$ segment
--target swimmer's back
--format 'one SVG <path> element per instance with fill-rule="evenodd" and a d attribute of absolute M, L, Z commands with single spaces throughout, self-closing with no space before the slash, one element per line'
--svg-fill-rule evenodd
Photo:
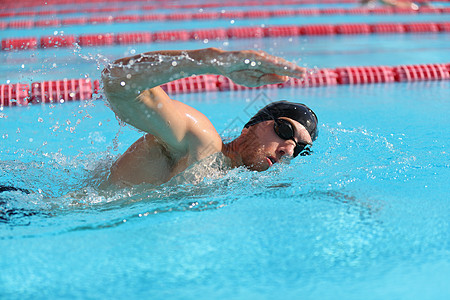
<path fill-rule="evenodd" d="M 185 119 L 186 125 L 189 129 L 188 134 L 184 137 L 189 140 L 187 149 L 181 150 L 175 149 L 166 143 L 163 138 L 159 138 L 152 134 L 147 134 L 135 142 L 112 166 L 109 178 L 109 182 L 119 186 L 130 186 L 143 183 L 149 183 L 157 185 L 167 182 L 176 175 L 182 172 L 190 165 L 208 156 L 221 150 L 222 140 L 207 117 L 195 109 L 175 100 L 170 100 L 175 109 L 178 111 L 180 118 Z"/>
<path fill-rule="evenodd" d="M 112 166 L 109 178 L 109 182 L 120 186 L 126 186 L 138 184 L 146 182 L 154 184 L 161 184 L 167 181 L 171 178 L 171 171 L 174 166 L 174 160 L 169 154 L 165 146 L 157 141 L 157 140 L 152 134 L 148 134 L 137 140 Z"/>

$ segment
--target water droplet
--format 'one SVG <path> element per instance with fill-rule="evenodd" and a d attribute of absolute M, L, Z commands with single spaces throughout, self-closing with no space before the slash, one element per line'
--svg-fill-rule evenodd
<path fill-rule="evenodd" d="M 235 23 L 235 20 L 230 20 L 230 23 L 233 24 Z"/>
<path fill-rule="evenodd" d="M 252 61 L 250 65 L 252 66 L 256 66 L 256 62 Z"/>
<path fill-rule="evenodd" d="M 33 138 L 29 138 L 29 140 L 28 140 L 30 143 L 34 141 Z"/>
<path fill-rule="evenodd" d="M 249 64 L 250 62 L 250 60 L 249 59 L 245 59 L 244 62 L 245 64 Z"/>
<path fill-rule="evenodd" d="M 121 84 L 121 86 L 125 86 L 127 84 L 123 81 L 119 84 Z"/>
<path fill-rule="evenodd" d="M 41 117 L 39 117 L 38 120 L 38 122 L 42 123 L 43 122 L 43 118 Z"/>
<path fill-rule="evenodd" d="M 132 75 L 131 74 L 127 74 L 126 77 L 127 79 L 131 79 Z"/>
<path fill-rule="evenodd" d="M 172 66 L 177 66 L 177 62 L 175 61 L 173 61 L 172 64 Z"/>

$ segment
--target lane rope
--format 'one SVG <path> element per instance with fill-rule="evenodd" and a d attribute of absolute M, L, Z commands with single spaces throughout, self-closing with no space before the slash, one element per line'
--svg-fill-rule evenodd
<path fill-rule="evenodd" d="M 269 10 L 235 11 L 207 12 L 189 13 L 174 13 L 164 14 L 160 13 L 139 15 L 138 14 L 113 16 L 109 15 L 101 15 L 89 17 L 81 17 L 61 19 L 53 18 L 36 20 L 30 19 L 23 19 L 8 21 L 0 21 L 0 30 L 13 29 L 28 29 L 38 27 L 58 27 L 91 24 L 89 25 L 120 23 L 133 23 L 155 21 L 159 22 L 172 21 L 207 20 L 230 19 L 249 19 L 262 18 L 283 17 L 300 16 L 305 17 L 309 16 L 332 15 L 368 15 L 411 14 L 446 14 L 450 13 L 450 7 L 444 7 L 440 8 L 434 7 L 420 7 L 418 11 L 408 8 L 402 8 L 382 7 L 369 9 L 369 8 L 358 7 L 356 8 L 328 8 L 284 9 L 268 11 Z M 0 13 L 0 17 L 9 15 L 6 13 Z"/>
<path fill-rule="evenodd" d="M 353 24 L 341 24 L 333 25 L 327 24 L 274 26 L 260 27 L 256 26 L 252 27 L 245 27 L 219 28 L 187 30 L 162 31 L 153 33 L 147 32 L 85 34 L 79 36 L 71 35 L 61 35 L 45 36 L 38 38 L 34 37 L 6 38 L 1 41 L 1 48 L 3 51 L 20 50 L 45 49 L 59 47 L 73 47 L 77 44 L 82 47 L 89 46 L 99 46 L 126 45 L 156 42 L 161 42 L 198 40 L 202 41 L 246 38 L 280 37 L 295 36 L 340 35 L 373 34 L 392 34 L 415 33 L 446 33 L 450 32 L 450 22 L 445 22 L 441 23 L 405 23 Z"/>
<path fill-rule="evenodd" d="M 169 4 L 167 0 L 157 1 L 160 3 L 156 4 L 140 3 L 141 4 L 132 3 L 124 5 L 122 3 L 131 2 L 149 2 L 146 0 L 112 0 L 108 1 L 102 0 L 78 0 L 77 4 L 81 5 L 86 4 L 101 3 L 104 7 L 97 5 L 90 7 L 63 8 L 57 9 L 51 5 L 61 5 L 68 4 L 73 5 L 73 0 L 56 1 L 61 3 L 52 3 L 53 1 L 46 1 L 46 5 L 42 7 L 42 3 L 37 2 L 34 0 L 25 1 L 9 0 L 2 0 L 3 7 L 0 11 L 0 17 L 23 16 L 50 15 L 80 13 L 95 13 L 116 12 L 126 10 L 147 10 L 170 9 L 202 9 L 215 8 L 238 7 L 247 6 L 251 7 L 258 6 L 303 5 L 326 4 L 355 4 L 360 2 L 357 0 L 300 0 L 256 1 L 232 1 L 211 3 L 175 4 Z M 27 10 L 23 7 L 34 8 L 41 5 L 41 10 Z M 450 0 L 442 0 L 438 2 L 445 2 Z M 419 0 L 415 2 L 421 2 L 427 0 Z"/>
<path fill-rule="evenodd" d="M 46 0 L 46 5 L 39 10 L 24 10 L 23 7 L 31 7 L 42 6 L 42 3 L 32 0 L 27 1 L 7 0 L 2 0 L 3 8 L 0 12 L 0 17 L 21 16 L 50 15 L 79 13 L 82 12 L 84 13 L 89 12 L 93 13 L 114 12 L 126 10 L 146 10 L 169 9 L 194 9 L 217 8 L 251 6 L 269 6 L 292 5 L 342 4 L 359 4 L 359 0 L 310 0 L 256 1 L 232 1 L 212 3 L 192 4 L 167 4 L 167 0 L 159 0 L 157 4 L 136 4 L 135 2 L 147 2 L 147 0 L 111 0 L 107 2 L 104 0 L 79 0 L 76 4 L 87 4 L 100 3 L 105 6 L 99 8 L 97 4 L 95 7 L 83 7 L 56 9 L 51 5 L 65 5 L 63 4 L 73 5 L 73 0 L 50 1 Z M 413 2 L 420 3 L 427 2 L 427 0 L 416 0 Z M 439 0 L 435 2 L 450 2 L 450 0 Z M 118 5 L 118 3 L 122 4 L 127 2 L 134 2 L 126 5 Z M 12 11 L 12 9 L 19 9 L 19 11 Z M 111 4 L 115 2 L 115 6 Z"/>
<path fill-rule="evenodd" d="M 384 83 L 450 80 L 450 63 L 444 64 L 431 64 L 387 66 L 340 67 L 333 69 L 317 69 L 309 73 L 302 79 L 291 78 L 285 83 L 269 85 L 255 88 L 250 88 L 236 84 L 228 78 L 220 75 L 202 75 L 184 78 L 164 84 L 160 87 L 170 94 L 230 91 L 236 91 L 266 88 L 305 87 L 318 87 L 338 85 L 351 85 Z M 94 94 L 98 94 L 101 88 L 99 80 L 93 80 L 88 78 L 68 79 L 34 82 L 30 84 L 25 83 L 7 84 L 0 85 L 0 111 L 5 107 L 18 106 L 26 107 L 30 104 L 47 103 L 61 103 L 78 100 L 91 100 Z"/>

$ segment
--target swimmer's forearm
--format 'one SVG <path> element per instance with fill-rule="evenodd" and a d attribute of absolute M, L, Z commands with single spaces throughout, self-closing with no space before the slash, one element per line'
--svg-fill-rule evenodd
<path fill-rule="evenodd" d="M 177 79 L 188 77 L 193 75 L 210 74 L 218 74 L 216 67 L 217 59 L 224 51 L 216 48 L 208 48 L 207 49 L 176 51 L 178 50 L 149 52 L 117 60 L 108 67 L 102 73 L 102 78 L 106 89 L 118 91 L 119 90 L 125 90 L 132 93 L 136 96 L 143 91 Z"/>
<path fill-rule="evenodd" d="M 237 83 L 250 87 L 285 82 L 288 76 L 302 78 L 305 74 L 305 69 L 283 59 L 273 56 L 261 51 L 246 50 L 242 51 L 225 51 L 215 48 L 205 48 L 207 49 L 176 51 L 161 51 L 145 53 L 130 57 L 117 60 L 103 71 L 102 76 L 105 92 L 110 95 L 114 94 L 123 98 L 133 98 L 142 93 L 143 91 L 177 79 L 188 77 L 193 75 L 214 74 L 227 76 Z"/>

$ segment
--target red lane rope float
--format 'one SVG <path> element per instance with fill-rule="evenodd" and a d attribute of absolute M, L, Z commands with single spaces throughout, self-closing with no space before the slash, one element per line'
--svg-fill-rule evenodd
<path fill-rule="evenodd" d="M 123 10 L 125 6 L 120 6 L 116 3 L 133 2 L 133 6 L 128 3 L 127 9 L 130 9 L 130 5 L 134 10 L 144 9 L 142 10 L 165 9 L 206 8 L 218 7 L 249 6 L 263 6 L 286 5 L 298 5 L 321 4 L 359 3 L 355 0 L 328 0 L 324 1 L 312 0 L 306 0 L 266 1 L 247 1 L 243 2 L 235 1 L 229 1 L 225 3 L 218 2 L 214 3 L 190 4 L 172 4 L 160 3 L 164 1 L 158 1 L 158 4 L 148 5 L 145 3 L 141 5 L 134 4 L 136 2 L 147 2 L 147 0 L 116 0 L 112 1 L 108 1 L 108 7 L 91 8 L 92 11 L 98 12 Z M 78 9 L 67 9 L 63 8 L 58 10 L 50 8 L 51 5 L 57 5 L 66 4 L 73 5 L 73 0 L 65 0 L 63 1 L 46 1 L 46 7 L 37 12 L 31 11 L 26 11 L 26 13 L 47 14 L 55 12 L 60 14 L 63 13 L 76 13 L 81 11 Z M 27 1 L 3 0 L 2 4 L 7 8 L 11 9 L 14 8 L 33 7 L 41 5 L 43 4 L 34 0 Z M 77 1 L 77 4 L 90 3 L 106 3 L 105 0 L 96 1 L 86 0 Z M 450 0 L 438 0 L 438 2 L 447 2 Z M 425 2 L 425 0 L 417 0 L 414 2 Z M 116 2 L 112 7 L 111 2 Z M 45 10 L 47 8 L 50 10 Z"/>
<path fill-rule="evenodd" d="M 394 72 L 392 67 L 382 66 L 371 66 L 367 67 L 350 67 L 336 68 L 335 71 L 337 72 L 338 84 L 359 84 L 382 83 L 387 83 L 395 81 L 395 77 Z"/>
<path fill-rule="evenodd" d="M 196 30 L 191 32 L 191 38 L 197 40 L 206 40 L 204 39 L 211 40 L 223 40 L 228 38 L 228 34 L 226 29 L 218 28 L 219 29 L 214 29 Z"/>
<path fill-rule="evenodd" d="M 450 77 L 449 70 L 448 68 L 449 64 L 431 64 L 429 65 L 413 65 L 399 66 L 393 67 L 394 74 L 396 82 L 402 82 L 423 81 L 432 79 L 433 80 L 448 80 Z"/>
<path fill-rule="evenodd" d="M 88 100 L 92 98 L 92 84 L 91 79 L 63 79 L 65 80 L 51 81 L 46 81 L 34 83 L 31 84 L 31 94 L 30 101 L 33 103 L 40 103 L 61 102 L 79 100 Z"/>
<path fill-rule="evenodd" d="M 370 25 L 366 24 L 339 24 L 341 25 L 336 25 L 336 33 L 339 34 L 369 34 L 371 33 L 371 29 Z"/>
<path fill-rule="evenodd" d="M 303 5 L 312 4 L 330 4 L 353 3 L 357 3 L 357 0 L 349 0 L 319 1 L 290 0 L 288 1 L 245 1 L 241 2 L 237 1 L 233 2 L 204 3 L 200 4 L 172 4 L 160 3 L 152 5 L 134 5 L 132 10 L 174 9 L 194 9 L 207 8 L 230 7 L 255 6 Z M 87 10 L 93 12 L 110 12 L 121 11 L 125 9 L 131 9 L 129 4 L 127 7 L 116 5 L 112 6 L 108 3 L 109 7 L 82 8 L 74 9 L 76 8 L 67 9 L 63 8 L 58 10 L 54 9 L 46 10 L 44 8 L 39 11 L 22 11 L 18 12 L 8 11 L 2 12 L 12 16 L 16 16 L 20 14 L 39 15 L 76 13 L 83 12 Z M 11 9 L 42 5 L 42 3 L 33 0 L 28 3 L 21 1 L 18 4 L 16 0 L 9 1 L 9 5 L 7 4 L 8 0 L 2 0 L 3 7 Z M 77 1 L 77 4 L 100 2 L 108 2 L 106 1 L 92 1 L 86 0 L 84 1 Z M 73 5 L 73 0 L 67 0 L 57 4 L 68 4 Z M 117 0 L 115 1 L 107 1 L 110 2 L 128 2 L 125 0 Z M 46 6 L 51 4 L 46 0 Z M 439 0 L 443 2 L 448 0 Z M 140 0 L 144 2 L 148 0 Z M 132 2 L 137 2 L 136 0 Z"/>
<path fill-rule="evenodd" d="M 406 32 L 418 33 L 422 33 L 439 32 L 439 26 L 438 28 L 437 24 L 429 23 L 413 23 L 411 24 L 405 24 L 405 28 Z"/>
<path fill-rule="evenodd" d="M 76 42 L 76 37 L 72 35 L 68 35 L 66 36 L 49 36 L 41 37 L 40 40 L 40 47 L 43 48 L 65 47 L 73 47 Z"/>
<path fill-rule="evenodd" d="M 178 13 L 160 14 L 140 15 L 98 16 L 64 19 L 60 20 L 55 18 L 44 20 L 17 20 L 6 22 L 6 28 L 56 27 L 69 25 L 84 24 L 88 23 L 93 24 L 124 23 L 135 23 L 145 21 L 185 21 L 193 19 L 198 20 L 229 19 L 243 19 L 280 17 L 300 15 L 305 16 L 330 15 L 341 15 L 345 14 L 349 15 L 362 14 L 414 14 L 418 13 L 433 14 L 450 13 L 450 7 L 440 8 L 422 8 L 417 11 L 412 9 L 400 9 L 387 7 L 373 9 L 361 8 L 352 8 L 348 9 L 340 8 L 331 8 L 319 9 L 315 8 L 309 9 L 278 10 L 270 11 L 265 10 L 243 11 L 208 12 L 192 13 Z"/>
<path fill-rule="evenodd" d="M 371 27 L 372 33 L 381 34 L 385 34 L 390 33 L 394 34 L 395 33 L 404 33 L 406 30 L 404 25 L 399 23 L 386 23 L 382 24 L 375 24 L 371 25 Z"/>
<path fill-rule="evenodd" d="M 450 32 L 450 22 L 446 22 L 448 23 L 441 23 L 437 24 L 440 32 Z"/>
<path fill-rule="evenodd" d="M 291 36 L 295 36 L 300 35 L 300 30 L 298 26 L 272 26 L 264 29 L 264 36 L 271 37 Z"/>
<path fill-rule="evenodd" d="M 0 85 L 0 107 L 9 106 L 23 105 L 27 105 L 29 98 L 29 92 L 30 86 L 27 84 L 10 84 L 6 85 Z"/>
<path fill-rule="evenodd" d="M 32 20 L 16 20 L 8 23 L 8 28 L 19 29 L 29 29 L 34 27 L 34 21 Z"/>
<path fill-rule="evenodd" d="M 395 33 L 427 33 L 450 32 L 450 22 L 444 23 L 416 23 L 404 24 L 396 23 L 374 24 L 340 24 L 336 25 L 324 24 L 308 25 L 296 26 L 296 25 L 261 27 L 234 27 L 226 29 L 222 28 L 200 29 L 189 31 L 185 30 L 165 31 L 151 33 L 147 32 L 135 33 L 125 33 L 87 34 L 81 35 L 77 38 L 73 36 L 54 38 L 54 43 L 47 42 L 52 38 L 47 36 L 40 38 L 39 48 L 60 47 L 71 47 L 76 41 L 81 46 L 105 46 L 117 44 L 132 44 L 156 42 L 199 40 L 220 40 L 229 38 L 233 39 L 238 38 L 252 38 L 275 37 L 307 35 L 333 35 L 337 34 L 348 35 L 356 34 Z M 9 38 L 2 40 L 2 50 L 16 50 L 35 49 L 38 47 L 37 38 Z"/>
<path fill-rule="evenodd" d="M 87 34 L 79 36 L 79 42 L 80 46 L 100 46 L 113 45 L 115 42 L 114 38 L 114 34 L 106 33 L 108 34 Z"/>
<path fill-rule="evenodd" d="M 37 43 L 37 39 L 33 37 L 28 37 L 30 38 L 22 38 L 8 39 L 2 40 L 1 45 L 2 50 L 8 51 L 9 50 L 20 50 L 33 49 L 37 49 L 38 44 Z"/>
<path fill-rule="evenodd" d="M 152 37 L 151 33 L 147 32 L 142 32 L 140 33 L 134 33 L 130 34 L 124 33 L 120 33 L 115 36 L 115 42 L 118 44 L 130 44 L 145 43 L 149 43 L 152 41 Z"/>
<path fill-rule="evenodd" d="M 175 31 L 166 31 L 158 32 L 154 34 L 154 41 L 185 41 L 190 40 L 191 36 L 189 32 L 184 30 L 179 30 Z"/>
<path fill-rule="evenodd" d="M 339 67 L 335 69 L 317 69 L 309 73 L 302 79 L 291 78 L 285 83 L 269 85 L 255 88 L 251 88 L 236 84 L 228 78 L 220 75 L 202 75 L 180 79 L 161 85 L 164 90 L 171 94 L 226 91 L 234 91 L 267 88 L 302 87 L 316 87 L 338 85 L 346 85 L 421 81 L 442 80 L 450 80 L 450 63 L 445 64 L 432 64 L 389 66 Z M 22 83 L 0 85 L 0 107 L 17 106 L 25 106 L 31 103 L 43 103 L 62 102 L 78 100 L 88 100 L 92 98 L 93 93 L 98 93 L 101 85 L 97 79 L 93 82 L 89 79 L 83 79 L 69 79 L 50 81 L 35 82 L 30 85 Z"/>
<path fill-rule="evenodd" d="M 227 30 L 229 38 L 260 38 L 264 37 L 264 29 L 260 27 L 236 27 L 230 28 Z"/>
<path fill-rule="evenodd" d="M 88 21 L 89 20 L 85 17 L 81 17 L 77 18 L 70 18 L 62 20 L 61 23 L 64 26 L 83 25 L 85 25 Z"/>

